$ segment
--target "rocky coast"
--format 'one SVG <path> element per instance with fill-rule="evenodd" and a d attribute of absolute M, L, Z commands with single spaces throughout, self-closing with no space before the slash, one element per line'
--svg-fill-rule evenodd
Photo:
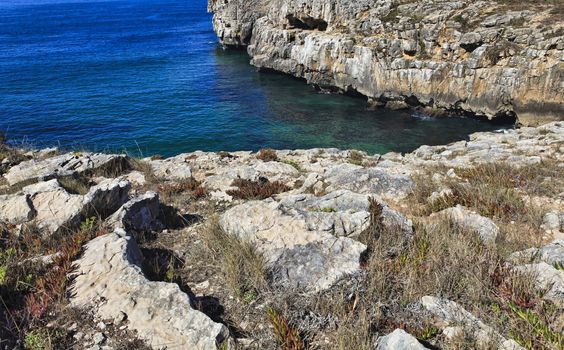
<path fill-rule="evenodd" d="M 364 95 L 372 104 L 396 109 L 419 108 L 433 114 L 445 112 L 468 113 L 489 118 L 513 118 L 523 125 L 535 125 L 562 119 L 564 112 L 564 92 L 562 84 L 564 68 L 564 26 L 561 1 L 486 1 L 358 0 L 305 1 L 297 0 L 209 0 L 209 10 L 214 13 L 214 28 L 222 44 L 227 47 L 244 47 L 249 54 L 251 64 L 261 69 L 278 71 L 301 78 L 323 90 Z"/>
<path fill-rule="evenodd" d="M 442 146 L 423 146 L 408 154 L 369 155 L 360 151 L 331 149 L 285 150 L 264 149 L 258 152 L 195 152 L 164 159 L 157 156 L 137 160 L 126 155 L 60 151 L 56 149 L 24 150 L 0 146 L 0 311 L 2 348 L 55 349 L 414 349 L 559 349 L 563 346 L 564 314 L 564 122 L 554 122 L 539 126 L 470 135 L 469 139 Z"/>

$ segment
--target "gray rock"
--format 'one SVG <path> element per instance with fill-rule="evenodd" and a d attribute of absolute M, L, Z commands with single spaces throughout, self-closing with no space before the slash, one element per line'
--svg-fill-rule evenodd
<path fill-rule="evenodd" d="M 540 248 L 530 248 L 520 252 L 516 252 L 510 255 L 509 260 L 514 263 L 525 263 L 544 262 L 551 265 L 556 266 L 564 266 L 564 240 L 556 240 L 551 243 Z"/>
<path fill-rule="evenodd" d="M 162 160 L 157 160 L 145 159 L 151 166 L 156 177 L 167 180 L 171 180 L 175 181 L 184 180 L 191 178 L 192 174 L 189 162 L 188 156 L 185 154 L 180 154 L 180 155 Z"/>
<path fill-rule="evenodd" d="M 127 315 L 127 328 L 134 331 L 154 349 L 169 348 L 177 348 L 201 350 L 215 349 L 217 345 L 228 337 L 229 332 L 225 326 L 214 322 L 204 314 L 192 308 L 190 298 L 179 289 L 178 285 L 171 283 L 149 281 L 143 274 L 140 267 L 143 257 L 133 238 L 126 236 L 125 231 L 117 229 L 114 233 L 101 236 L 86 244 L 83 256 L 75 262 L 76 271 L 72 275 L 74 282 L 71 288 L 70 304 L 75 307 L 92 307 L 96 316 L 104 320 L 113 320 L 120 317 L 122 313 Z"/>
<path fill-rule="evenodd" d="M 444 327 L 454 325 L 462 327 L 467 335 L 472 337 L 476 341 L 479 346 L 484 347 L 495 345 L 500 349 L 509 350 L 525 350 L 513 340 L 504 338 L 492 328 L 470 313 L 457 303 L 452 301 L 431 296 L 425 296 L 421 298 L 421 303 L 425 309 L 431 313 L 440 323 Z"/>
<path fill-rule="evenodd" d="M 350 190 L 357 193 L 381 196 L 381 197 L 399 199 L 406 197 L 413 189 L 415 185 L 413 181 L 409 175 L 399 174 L 379 168 L 364 168 L 350 164 L 342 164 L 328 168 L 324 175 L 325 182 L 329 184 L 326 190 L 329 192 L 342 189 Z"/>
<path fill-rule="evenodd" d="M 0 195 L 0 222 L 3 222 L 15 225 L 21 224 L 29 221 L 33 219 L 36 213 L 31 202 L 31 199 L 29 195 Z"/>
<path fill-rule="evenodd" d="M 396 329 L 391 333 L 383 337 L 378 340 L 376 345 L 375 350 L 423 350 L 427 348 L 417 341 L 417 339 L 408 333 L 401 329 Z"/>
<path fill-rule="evenodd" d="M 4 176 L 10 185 L 25 181 L 46 180 L 58 177 L 67 176 L 75 176 L 90 171 L 99 170 L 120 169 L 124 168 L 128 158 L 124 155 L 115 155 L 95 153 L 70 153 L 41 160 L 32 159 L 21 163 L 11 168 Z"/>
<path fill-rule="evenodd" d="M 554 268 L 555 267 L 544 262 L 533 264 L 528 264 L 514 267 L 515 271 L 532 276 L 535 280 L 535 286 L 539 291 L 543 292 L 543 298 L 553 302 L 560 307 L 564 307 L 564 270 Z"/>
<path fill-rule="evenodd" d="M 455 207 L 446 209 L 438 213 L 438 215 L 442 215 L 447 217 L 454 222 L 453 223 L 462 229 L 477 234 L 482 242 L 486 244 L 490 244 L 494 243 L 499 233 L 499 229 L 495 223 L 491 220 L 468 210 L 462 206 L 458 205 Z"/>
<path fill-rule="evenodd" d="M 107 220 L 108 224 L 118 228 L 122 228 L 129 232 L 131 231 L 140 232 L 146 232 L 162 228 L 162 224 L 158 220 L 160 208 L 159 194 L 152 192 L 148 192 L 140 196 L 132 199 L 126 203 Z"/>
<path fill-rule="evenodd" d="M 347 237 L 337 237 L 326 231 L 312 229 L 308 224 L 302 211 L 284 206 L 271 199 L 261 201 L 251 201 L 237 206 L 229 210 L 220 217 L 220 226 L 228 233 L 255 244 L 259 252 L 263 254 L 272 278 L 273 284 L 285 288 L 307 292 L 314 292 L 327 289 L 346 276 L 360 272 L 360 256 L 366 250 L 366 246 Z"/>

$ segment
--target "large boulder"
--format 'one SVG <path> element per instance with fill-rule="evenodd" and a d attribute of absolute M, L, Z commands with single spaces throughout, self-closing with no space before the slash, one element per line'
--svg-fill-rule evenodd
<path fill-rule="evenodd" d="M 408 333 L 401 329 L 396 329 L 391 333 L 378 339 L 376 345 L 375 350 L 423 350 L 427 349 L 414 337 Z"/>
<path fill-rule="evenodd" d="M 302 211 L 291 208 L 287 208 L 275 200 L 269 199 L 262 201 L 251 201 L 237 206 L 227 211 L 220 219 L 220 226 L 228 233 L 255 244 L 259 252 L 264 255 L 274 285 L 284 288 L 309 292 L 319 291 L 329 288 L 345 276 L 360 272 L 360 259 L 362 254 L 366 249 L 365 245 L 350 238 L 342 236 L 338 238 L 329 232 L 317 229 L 309 225 Z"/>
<path fill-rule="evenodd" d="M 116 323 L 125 320 L 125 327 L 135 332 L 154 349 L 186 349 L 203 350 L 216 349 L 219 344 L 227 339 L 229 333 L 227 328 L 222 324 L 214 322 L 202 312 L 194 309 L 189 298 L 176 284 L 150 281 L 144 276 L 141 267 L 143 256 L 134 239 L 125 235 L 125 231 L 118 229 L 114 232 L 99 237 L 86 244 L 83 256 L 75 262 L 76 270 L 72 274 L 73 281 L 70 300 L 71 306 L 92 308 L 95 314 L 102 319 Z"/>
<path fill-rule="evenodd" d="M 123 155 L 118 155 L 95 153 L 71 153 L 41 160 L 32 159 L 21 163 L 11 168 L 4 176 L 8 183 L 11 185 L 26 181 L 46 180 L 64 176 L 74 176 L 91 171 L 100 170 L 105 170 L 117 172 L 121 169 L 125 168 L 127 163 L 127 156 Z"/>

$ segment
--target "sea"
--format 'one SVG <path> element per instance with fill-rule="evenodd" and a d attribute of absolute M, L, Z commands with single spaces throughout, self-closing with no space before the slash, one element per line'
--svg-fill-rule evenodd
<path fill-rule="evenodd" d="M 424 144 L 437 145 L 464 139 L 473 132 L 495 130 L 512 126 L 464 117 L 435 118 L 411 111 L 395 111 L 371 108 L 365 98 L 324 93 L 298 79 L 281 74 L 261 72 L 249 64 L 250 58 L 244 50 L 226 50 L 220 46 L 212 28 L 212 15 L 207 13 L 207 0 L 122 0 L 118 1 L 52 0 L 0 0 L 0 129 L 12 144 L 33 147 L 57 146 L 64 149 L 130 153 L 135 156 L 163 155 L 168 156 L 197 150 L 214 151 L 257 150 L 263 148 L 287 149 L 325 147 L 362 150 L 370 153 L 409 152 Z"/>

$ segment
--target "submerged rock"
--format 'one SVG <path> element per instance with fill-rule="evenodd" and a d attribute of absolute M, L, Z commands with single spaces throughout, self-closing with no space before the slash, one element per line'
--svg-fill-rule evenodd
<path fill-rule="evenodd" d="M 125 235 L 125 231 L 119 229 L 114 232 L 94 239 L 86 245 L 83 256 L 75 262 L 76 271 L 72 274 L 73 282 L 70 300 L 71 305 L 77 307 L 91 307 L 97 316 L 104 320 L 126 319 L 125 326 L 135 332 L 154 349 L 172 348 L 202 350 L 214 349 L 228 337 L 229 333 L 224 325 L 213 322 L 208 316 L 193 308 L 189 297 L 174 283 L 157 282 L 149 281 L 144 275 L 141 268 L 143 257 L 134 239 Z"/>

